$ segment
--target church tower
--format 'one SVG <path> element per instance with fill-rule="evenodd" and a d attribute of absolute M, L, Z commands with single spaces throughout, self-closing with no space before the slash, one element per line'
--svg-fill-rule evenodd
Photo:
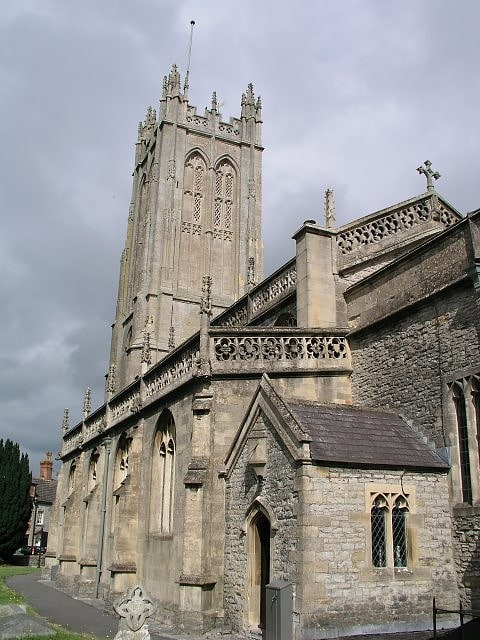
<path fill-rule="evenodd" d="M 115 324 L 113 328 L 107 396 L 119 391 L 145 370 L 199 329 L 199 309 L 204 274 L 212 277 L 211 297 L 213 316 L 229 306 L 263 278 L 263 255 L 261 237 L 261 98 L 255 99 L 251 84 L 241 98 L 241 118 L 230 118 L 229 124 L 222 121 L 214 92 L 211 106 L 201 117 L 188 101 L 188 73 L 181 91 L 180 76 L 175 65 L 164 79 L 158 117 L 150 106 L 144 121 L 139 124 L 131 200 L 125 246 L 122 254 Z"/>

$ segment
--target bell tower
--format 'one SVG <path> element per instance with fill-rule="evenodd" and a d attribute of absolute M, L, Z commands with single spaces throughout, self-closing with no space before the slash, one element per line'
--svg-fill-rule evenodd
<path fill-rule="evenodd" d="M 139 124 L 135 155 L 132 193 L 125 246 L 121 258 L 116 317 L 113 327 L 107 395 L 117 392 L 141 374 L 143 368 L 150 366 L 199 329 L 199 309 L 204 274 L 211 276 L 211 296 L 213 316 L 228 307 L 263 277 L 263 253 L 261 237 L 261 98 L 255 99 L 251 83 L 241 98 L 241 116 L 223 123 L 214 92 L 210 109 L 206 108 L 203 117 L 188 101 L 188 72 L 182 90 L 179 72 L 174 64 L 169 76 L 164 78 L 158 116 L 150 106 L 144 121 Z"/>

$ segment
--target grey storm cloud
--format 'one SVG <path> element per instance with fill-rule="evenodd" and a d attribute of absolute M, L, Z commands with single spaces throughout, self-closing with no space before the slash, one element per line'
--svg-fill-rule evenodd
<path fill-rule="evenodd" d="M 272 272 L 295 253 L 291 236 L 305 219 L 322 219 L 325 188 L 334 188 L 338 225 L 425 191 L 425 183 L 415 170 L 427 157 L 442 175 L 437 190 L 463 213 L 480 206 L 477 156 L 480 145 L 480 81 L 478 71 L 480 6 L 476 0 L 400 3 L 390 0 L 323 0 L 319 2 L 241 2 L 141 0 L 6 0 L 0 8 L 0 33 L 2 40 L 0 112 L 2 132 L 0 263 L 1 326 L 0 373 L 0 437 L 14 438 L 29 455 L 34 473 L 45 450 L 58 451 L 63 408 L 70 407 L 73 423 L 80 418 L 85 388 L 91 386 L 94 406 L 101 404 L 118 277 L 118 268 L 127 220 L 136 129 L 148 106 L 157 107 L 163 77 L 175 62 L 185 74 L 191 18 L 195 20 L 190 77 L 190 101 L 202 113 L 216 90 L 224 119 L 239 115 L 241 95 L 250 81 L 263 103 L 263 211 L 266 272 Z"/>

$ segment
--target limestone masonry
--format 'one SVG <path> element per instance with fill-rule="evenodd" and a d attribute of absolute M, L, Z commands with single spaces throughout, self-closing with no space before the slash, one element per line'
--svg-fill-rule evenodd
<path fill-rule="evenodd" d="M 178 629 L 199 631 L 225 627 L 245 633 L 265 626 L 265 584 L 280 580 L 293 584 L 293 631 L 296 639 L 431 628 L 432 597 L 441 608 L 480 607 L 480 467 L 478 435 L 480 424 L 480 209 L 463 217 L 434 190 L 438 176 L 428 161 L 417 169 L 427 183 L 424 193 L 337 228 L 332 191 L 326 190 L 325 223 L 307 221 L 294 234 L 295 256 L 280 269 L 264 280 L 261 232 L 261 103 L 250 84 L 242 97 L 240 116 L 223 122 L 214 93 L 211 106 L 202 116 L 188 102 L 188 75 L 183 85 L 175 66 L 164 82 L 158 115 L 151 107 L 139 127 L 125 247 L 121 259 L 119 286 L 104 404 L 93 411 L 86 397 L 83 422 L 71 427 L 65 413 L 56 503 L 46 562 L 58 586 L 77 595 L 102 598 L 109 606 L 135 585 L 143 585 L 152 601 L 157 621 Z"/>

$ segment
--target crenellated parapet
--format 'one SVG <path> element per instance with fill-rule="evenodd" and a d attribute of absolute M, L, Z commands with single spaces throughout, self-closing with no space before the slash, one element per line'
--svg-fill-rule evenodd
<path fill-rule="evenodd" d="M 198 114 L 196 107 L 188 103 L 188 76 L 186 77 L 183 92 L 181 88 L 181 79 L 177 68 L 174 64 L 169 75 L 164 77 L 159 115 L 160 122 L 165 121 L 174 122 L 193 130 L 239 141 L 251 142 L 257 145 L 261 145 L 261 137 L 262 109 L 260 97 L 255 98 L 252 84 L 248 85 L 247 90 L 241 97 L 241 113 L 240 118 L 230 117 L 228 122 L 224 122 L 220 113 L 216 93 L 213 93 L 211 107 L 205 109 L 203 116 Z M 141 123 L 141 130 L 144 136 L 145 123 Z"/>

